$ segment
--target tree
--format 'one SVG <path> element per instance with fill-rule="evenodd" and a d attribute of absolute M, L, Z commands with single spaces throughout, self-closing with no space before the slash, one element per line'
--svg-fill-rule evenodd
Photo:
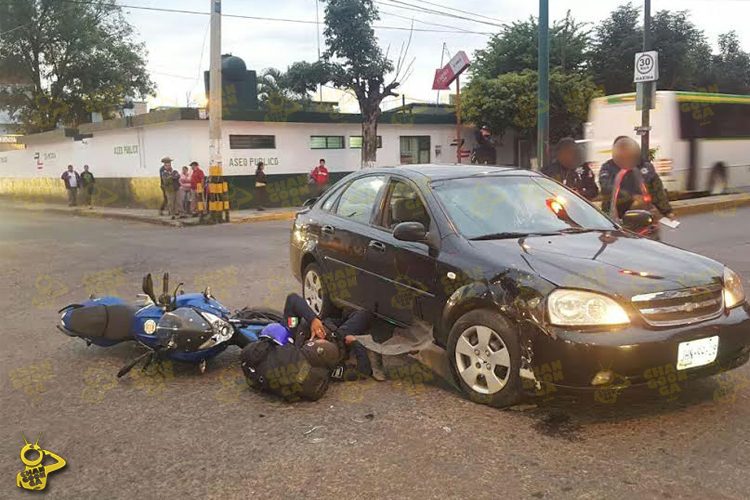
<path fill-rule="evenodd" d="M 379 47 L 372 25 L 380 16 L 372 0 L 326 0 L 324 37 L 326 48 L 322 61 L 315 63 L 294 63 L 289 72 L 291 87 L 298 90 L 329 82 L 337 88 L 353 91 L 358 101 L 362 117 L 362 129 L 363 143 L 361 151 L 363 167 L 373 166 L 376 160 L 377 148 L 377 125 L 381 115 L 380 104 L 387 96 L 397 96 L 395 90 L 399 85 L 400 76 L 409 72 L 411 65 L 405 66 L 404 62 L 408 47 L 403 48 L 395 65 Z M 388 73 L 393 73 L 392 78 L 386 83 Z"/>
<path fill-rule="evenodd" d="M 533 140 L 537 122 L 537 101 L 538 75 L 536 71 L 527 70 L 522 72 L 507 73 L 491 79 L 475 78 L 468 84 L 462 96 L 462 108 L 465 116 L 470 122 L 487 124 L 501 135 L 508 129 L 514 129 L 519 135 Z M 591 77 L 574 73 L 566 73 L 558 69 L 551 72 L 550 79 L 550 118 L 551 126 L 550 135 L 553 141 L 568 136 L 580 136 L 582 132 L 582 125 L 587 119 L 589 102 L 594 98 L 600 96 L 601 92 Z"/>
<path fill-rule="evenodd" d="M 690 19 L 686 11 L 673 12 L 664 10 L 656 13 L 652 21 L 652 44 L 659 52 L 659 76 L 658 89 L 669 90 L 692 90 L 701 86 L 710 67 L 711 55 L 711 49 L 702 30 L 698 29 Z M 634 64 L 634 54 L 630 54 L 631 64 Z M 631 83 L 631 92 L 635 85 Z M 632 74 L 630 80 L 632 82 Z"/>
<path fill-rule="evenodd" d="M 493 78 L 506 73 L 538 69 L 538 24 L 536 18 L 531 17 L 528 21 L 515 22 L 503 29 L 501 33 L 492 36 L 486 49 L 476 50 L 471 68 L 472 77 Z M 558 68 L 563 71 L 583 71 L 587 64 L 587 49 L 590 39 L 590 31 L 585 24 L 576 22 L 568 11 L 565 18 L 554 23 L 550 31 L 550 65 L 552 69 Z"/>
<path fill-rule="evenodd" d="M 745 94 L 750 93 L 750 54 L 742 50 L 737 32 L 731 31 L 719 36 L 719 53 L 712 57 L 710 72 L 714 79 L 708 86 L 716 91 L 727 93 Z"/>
<path fill-rule="evenodd" d="M 687 90 L 696 89 L 704 85 L 710 65 L 711 52 L 703 31 L 697 28 L 686 11 L 675 12 L 663 10 L 656 13 L 652 21 L 652 45 L 659 53 L 660 71 L 659 90 Z M 597 82 L 604 87 L 607 94 L 632 92 L 636 89 L 633 80 L 635 53 L 642 51 L 643 28 L 641 24 L 641 11 L 629 3 L 616 8 L 595 30 L 595 40 L 590 56 L 590 66 L 592 74 Z"/>
<path fill-rule="evenodd" d="M 92 0 L 85 2 L 72 2 L 61 0 L 11 0 L 0 4 L 0 18 L 4 32 L 18 28 L 5 34 L 0 45 L 0 72 L 12 67 L 17 78 L 29 85 L 11 87 L 0 93 L 0 108 L 4 108 L 18 119 L 24 132 L 29 133 L 51 130 L 62 124 L 73 126 L 90 121 L 90 114 L 95 111 L 111 117 L 127 96 L 142 98 L 154 92 L 154 86 L 145 69 L 145 45 L 133 41 L 133 28 L 125 19 L 120 8 L 111 0 Z"/>
<path fill-rule="evenodd" d="M 600 23 L 595 30 L 595 40 L 590 55 L 590 68 L 596 82 L 602 86 L 607 94 L 616 94 L 634 91 L 633 77 L 634 69 L 634 55 L 642 49 L 642 30 L 639 23 L 640 17 L 640 11 L 629 3 L 618 7 L 612 12 L 609 17 Z"/>

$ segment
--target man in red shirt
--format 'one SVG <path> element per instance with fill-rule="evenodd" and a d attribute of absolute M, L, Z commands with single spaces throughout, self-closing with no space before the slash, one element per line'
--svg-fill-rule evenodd
<path fill-rule="evenodd" d="M 191 189 L 194 194 L 192 198 L 191 209 L 193 214 L 197 214 L 198 203 L 201 202 L 200 209 L 201 212 L 205 210 L 204 195 L 204 186 L 205 174 L 199 166 L 198 162 L 194 161 L 190 165 L 192 170 L 191 179 Z"/>
<path fill-rule="evenodd" d="M 325 159 L 320 159 L 319 165 L 314 168 L 310 174 L 310 179 L 314 190 L 313 195 L 318 196 L 324 191 L 328 184 L 329 180 L 329 172 L 325 164 Z"/>

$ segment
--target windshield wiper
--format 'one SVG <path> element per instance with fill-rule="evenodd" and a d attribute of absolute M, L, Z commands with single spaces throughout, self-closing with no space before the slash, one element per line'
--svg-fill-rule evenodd
<path fill-rule="evenodd" d="M 571 227 L 558 231 L 558 233 L 567 234 L 577 234 L 595 232 L 602 232 L 611 230 L 612 229 L 595 228 Z"/>
<path fill-rule="evenodd" d="M 532 236 L 547 236 L 556 234 L 558 233 L 541 233 L 519 232 L 500 232 L 498 233 L 493 233 L 470 238 L 471 241 L 494 240 L 506 239 L 521 238 Z"/>

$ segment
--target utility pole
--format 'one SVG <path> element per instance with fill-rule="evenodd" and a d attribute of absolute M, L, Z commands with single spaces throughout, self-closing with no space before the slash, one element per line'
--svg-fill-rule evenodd
<path fill-rule="evenodd" d="M 221 0 L 210 0 L 211 5 L 210 18 L 210 73 L 209 96 L 209 179 L 208 206 L 210 217 L 214 222 L 229 221 L 229 209 L 227 195 L 227 187 L 223 177 L 222 160 L 222 121 L 223 117 L 222 102 L 222 68 L 221 45 Z"/>
<path fill-rule="evenodd" d="M 537 153 L 538 167 L 540 170 L 548 163 L 549 157 L 549 45 L 549 0 L 540 0 L 539 7 L 538 84 L 538 108 L 537 117 L 538 121 L 537 132 Z"/>
<path fill-rule="evenodd" d="M 643 82 L 642 85 L 644 105 L 642 111 L 641 158 L 644 163 L 650 161 L 650 110 L 653 103 L 651 102 L 652 94 L 652 87 L 657 82 Z M 644 52 L 651 50 L 651 0 L 645 0 L 644 11 L 643 51 Z"/>

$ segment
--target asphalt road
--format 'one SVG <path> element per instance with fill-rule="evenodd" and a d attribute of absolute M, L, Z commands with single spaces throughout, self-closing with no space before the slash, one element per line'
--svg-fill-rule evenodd
<path fill-rule="evenodd" d="M 144 273 L 168 271 L 191 289 L 211 283 L 216 296 L 233 309 L 248 305 L 280 306 L 287 292 L 300 289 L 288 271 L 287 222 L 176 229 L 133 223 L 14 211 L 0 211 L 0 310 L 4 316 L 0 339 L 0 498 L 27 497 L 13 484 L 21 466 L 19 451 L 25 436 L 68 460 L 67 468 L 49 476 L 48 496 L 55 498 L 301 497 L 582 498 L 747 498 L 750 487 L 750 366 L 713 378 L 683 385 L 668 396 L 648 388 L 597 401 L 591 394 L 550 394 L 530 399 L 514 410 L 497 410 L 471 403 L 437 378 L 423 382 L 420 376 L 391 381 L 336 384 L 320 402 L 288 405 L 246 389 L 238 365 L 239 350 L 232 348 L 214 360 L 202 377 L 192 366 L 175 365 L 153 375 L 137 373 L 117 382 L 115 372 L 139 351 L 130 344 L 103 350 L 63 336 L 55 328 L 56 310 L 93 292 L 134 296 Z M 734 212 L 689 216 L 678 231 L 667 234 L 666 241 L 724 261 L 750 281 L 750 208 Z"/>

